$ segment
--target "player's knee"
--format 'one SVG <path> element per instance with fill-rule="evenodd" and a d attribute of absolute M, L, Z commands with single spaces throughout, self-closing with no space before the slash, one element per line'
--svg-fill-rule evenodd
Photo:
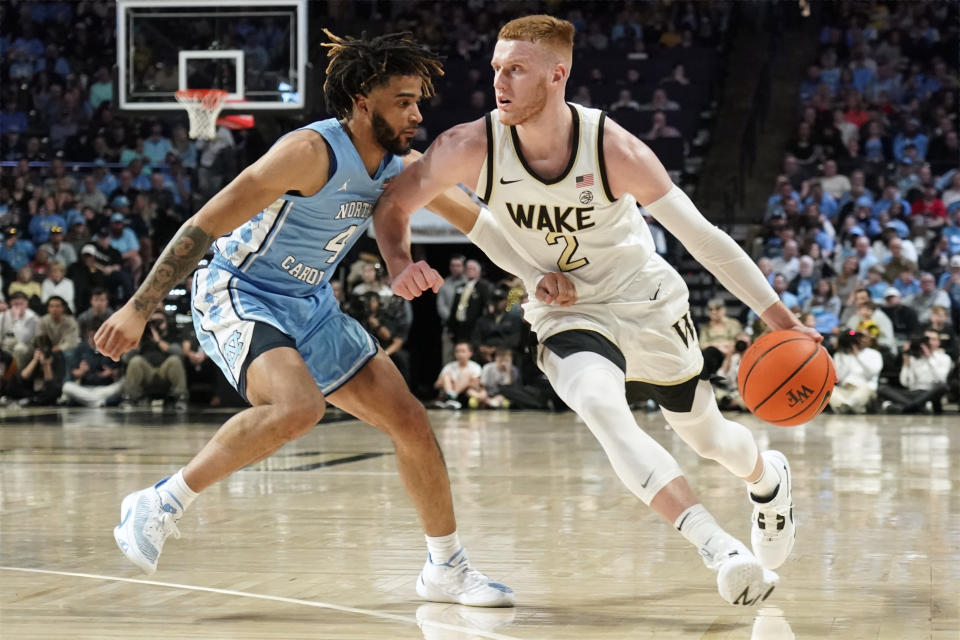
<path fill-rule="evenodd" d="M 433 437 L 426 411 L 422 404 L 411 397 L 411 401 L 398 406 L 392 414 L 392 418 L 387 428 L 388 435 L 396 442 L 431 441 Z"/>
<path fill-rule="evenodd" d="M 325 411 L 326 404 L 321 394 L 317 393 L 316 396 L 287 401 L 281 405 L 281 415 L 278 423 L 283 431 L 284 439 L 288 441 L 295 439 L 307 433 L 320 421 Z"/>

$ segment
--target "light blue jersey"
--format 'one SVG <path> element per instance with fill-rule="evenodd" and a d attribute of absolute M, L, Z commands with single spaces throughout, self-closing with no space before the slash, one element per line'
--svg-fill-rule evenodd
<path fill-rule="evenodd" d="M 326 395 L 334 392 L 353 377 L 377 352 L 377 344 L 358 322 L 342 312 L 327 283 L 339 262 L 370 224 L 374 206 L 388 180 L 402 171 L 402 159 L 387 153 L 373 178 L 367 172 L 359 154 L 340 122 L 332 118 L 305 126 L 323 136 L 331 149 L 328 181 L 320 191 L 307 197 L 288 193 L 239 228 L 215 241 L 215 255 L 209 266 L 195 272 L 193 287 L 193 319 L 199 343 L 236 389 L 246 397 L 246 366 L 258 356 L 273 347 L 293 347 L 300 353 L 320 390 Z M 308 171 L 310 167 L 290 167 L 290 171 Z"/>
<path fill-rule="evenodd" d="M 239 228 L 216 241 L 214 263 L 265 289 L 291 295 L 305 295 L 314 292 L 317 286 L 329 280 L 339 262 L 370 224 L 374 206 L 386 183 L 403 169 L 401 157 L 387 153 L 373 178 L 369 175 L 356 148 L 338 120 L 328 119 L 305 126 L 321 134 L 332 149 L 330 172 L 326 185 L 315 194 L 308 196 L 286 194 Z M 302 167 L 291 167 L 291 171 L 302 171 Z"/>

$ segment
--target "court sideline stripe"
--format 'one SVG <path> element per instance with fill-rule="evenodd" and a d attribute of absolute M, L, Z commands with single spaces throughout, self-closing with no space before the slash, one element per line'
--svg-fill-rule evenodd
<path fill-rule="evenodd" d="M 162 582 L 150 580 L 119 577 L 95 574 L 5 566 L 0 566 L 0 570 L 7 571 L 63 576 L 155 586 L 264 600 L 327 609 L 400 622 L 417 626 L 417 619 L 399 615 L 315 601 L 209 587 Z M 438 628 L 461 633 L 466 633 L 491 640 L 524 640 L 517 637 L 439 622 L 427 621 L 425 624 Z"/>

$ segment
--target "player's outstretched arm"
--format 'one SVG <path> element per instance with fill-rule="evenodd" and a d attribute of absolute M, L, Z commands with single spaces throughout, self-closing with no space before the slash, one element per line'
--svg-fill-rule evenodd
<path fill-rule="evenodd" d="M 648 147 L 621 127 L 607 119 L 604 132 L 604 156 L 612 195 L 617 197 L 630 192 L 643 207 L 681 242 L 687 250 L 719 280 L 721 284 L 758 314 L 771 329 L 793 329 L 805 333 L 817 340 L 823 339 L 816 331 L 802 325 L 793 313 L 784 305 L 754 262 L 730 236 L 709 222 L 680 188 L 673 184 L 662 164 Z"/>
<path fill-rule="evenodd" d="M 316 192 L 324 185 L 328 171 L 329 161 L 326 145 L 320 136 L 311 131 L 299 131 L 288 135 L 211 199 L 194 215 L 184 223 L 160 255 L 155 264 L 131 299 L 102 325 L 95 336 L 96 349 L 116 361 L 125 352 L 138 344 L 148 318 L 170 289 L 193 271 L 215 238 L 236 229 L 290 189 L 308 195 Z M 291 167 L 312 167 L 310 172 L 289 171 Z"/>

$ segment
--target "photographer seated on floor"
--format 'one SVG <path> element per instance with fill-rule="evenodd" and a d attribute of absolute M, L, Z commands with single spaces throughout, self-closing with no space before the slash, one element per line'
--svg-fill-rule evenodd
<path fill-rule="evenodd" d="M 171 326 L 164 312 L 158 308 L 152 314 L 137 350 L 129 352 L 123 387 L 123 408 L 132 408 L 150 398 L 160 398 L 173 403 L 176 411 L 183 412 L 187 410 L 188 394 L 186 380 L 186 372 L 182 358 L 182 344 L 175 328 Z"/>
<path fill-rule="evenodd" d="M 69 402 L 88 407 L 102 407 L 114 403 L 121 398 L 123 383 L 121 376 L 120 364 L 100 353 L 93 346 L 93 338 L 103 322 L 98 317 L 88 323 L 85 339 L 77 348 L 74 354 L 76 365 L 70 372 L 70 379 L 63 384 L 61 400 L 65 403 Z"/>
<path fill-rule="evenodd" d="M 925 411 L 937 414 L 942 413 L 942 400 L 948 389 L 946 380 L 952 365 L 950 358 L 940 347 L 940 340 L 938 331 L 929 330 L 904 345 L 903 362 L 899 377 L 903 389 L 888 385 L 880 385 L 878 395 L 883 400 L 882 407 L 885 412 L 896 413 L 916 413 Z"/>
<path fill-rule="evenodd" d="M 63 352 L 54 350 L 54 345 L 48 336 L 40 334 L 34 338 L 34 349 L 32 357 L 10 382 L 9 397 L 17 399 L 20 406 L 47 406 L 55 404 L 60 395 L 65 374 L 65 361 Z"/>

